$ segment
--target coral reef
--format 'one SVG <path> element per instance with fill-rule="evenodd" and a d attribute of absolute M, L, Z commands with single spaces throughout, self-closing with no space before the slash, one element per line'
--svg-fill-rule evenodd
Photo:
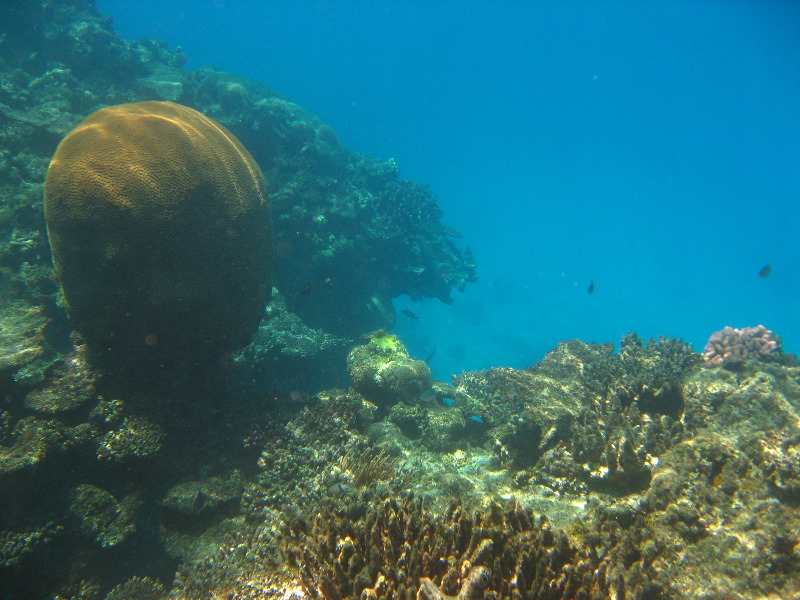
<path fill-rule="evenodd" d="M 795 458 L 800 397 L 797 366 L 773 365 L 768 373 L 751 366 L 739 371 L 699 369 L 698 357 L 677 340 L 661 339 L 646 343 L 627 335 L 618 355 L 609 346 L 564 342 L 537 365 L 524 370 L 502 369 L 461 375 L 449 395 L 485 404 L 486 428 L 482 435 L 470 437 L 472 447 L 432 449 L 421 437 L 408 438 L 388 414 L 365 419 L 356 391 L 326 393 L 286 425 L 292 435 L 266 443 L 259 482 L 245 491 L 247 511 L 255 525 L 239 532 L 211 562 L 186 564 L 180 569 L 173 592 L 180 598 L 198 598 L 209 590 L 242 598 L 302 596 L 333 598 L 425 597 L 443 599 L 481 591 L 472 584 L 491 572 L 483 597 L 537 597 L 650 598 L 791 596 L 799 591 L 795 583 L 800 571 L 792 536 L 781 531 L 797 531 Z M 400 458 L 393 480 L 413 487 L 416 500 L 376 481 L 359 490 L 341 469 L 358 455 L 365 439 Z M 651 398 L 637 399 L 648 390 L 672 389 L 681 400 L 676 417 L 674 401 L 667 396 L 662 407 Z M 457 412 L 458 399 L 450 408 L 418 403 L 413 413 L 423 420 L 444 409 Z M 746 564 L 747 577 L 729 564 Z M 356 448 L 342 457 L 342 447 Z M 303 481 L 299 488 L 286 482 Z"/>
<path fill-rule="evenodd" d="M 727 326 L 711 335 L 704 349 L 705 363 L 707 367 L 725 366 L 729 367 L 736 366 L 749 359 L 764 360 L 779 354 L 781 345 L 780 340 L 774 333 L 762 325 L 738 329 Z"/>
<path fill-rule="evenodd" d="M 667 600 L 682 598 L 790 598 L 799 595 L 800 362 L 767 343 L 758 359 L 737 361 L 721 369 L 702 368 L 703 357 L 678 339 L 625 336 L 620 345 L 561 342 L 537 366 L 463 373 L 448 383 L 433 381 L 425 364 L 409 356 L 399 338 L 378 332 L 353 349 L 360 335 L 392 324 L 392 296 L 434 296 L 444 301 L 476 276 L 469 252 L 456 247 L 428 188 L 400 179 L 396 164 L 351 153 L 315 116 L 261 84 L 214 70 L 183 71 L 180 55 L 153 41 L 121 41 L 89 0 L 0 4 L 0 517 L 0 600 L 49 597 L 89 600 L 208 598 L 466 600 L 557 598 Z M 275 299 L 251 344 L 204 372 L 181 378 L 167 367 L 159 386 L 139 387 L 134 380 L 149 373 L 132 370 L 130 378 L 109 377 L 70 330 L 47 248 L 42 200 L 47 162 L 61 139 L 85 117 L 103 106 L 164 99 L 199 109 L 228 128 L 252 153 L 270 183 L 276 242 Z"/>
<path fill-rule="evenodd" d="M 86 422 L 72 427 L 31 417 L 19 421 L 9 412 L 0 431 L 10 455 L 31 447 L 34 462 L 9 467 L 1 475 L 13 490 L 12 477 L 64 458 L 90 455 L 122 431 L 145 432 L 142 409 L 171 449 L 142 455 L 133 450 L 120 453 L 113 461 L 101 460 L 84 474 L 124 466 L 129 475 L 124 485 L 109 478 L 48 483 L 74 502 L 60 505 L 58 492 L 27 521 L 0 520 L 8 548 L 8 561 L 25 574 L 56 539 L 91 538 L 100 554 L 122 544 L 147 545 L 148 556 L 181 561 L 176 577 L 140 563 L 96 580 L 99 570 L 80 570 L 82 595 L 100 598 L 115 587 L 186 599 L 233 594 L 243 598 L 416 596 L 443 599 L 480 592 L 486 569 L 491 573 L 483 597 L 538 597 L 546 589 L 556 598 L 596 597 L 683 598 L 715 594 L 741 598 L 774 593 L 791 598 L 800 569 L 788 531 L 798 530 L 796 451 L 800 418 L 800 366 L 751 361 L 738 370 L 699 368 L 698 358 L 676 339 L 643 341 L 627 335 L 618 354 L 611 345 L 585 344 L 574 340 L 560 344 L 540 364 L 521 370 L 503 368 L 460 375 L 451 387 L 438 382 L 424 395 L 382 409 L 354 388 L 323 392 L 299 402 L 287 395 L 248 397 L 227 388 L 228 407 L 221 412 L 194 391 L 190 400 L 199 410 L 171 423 L 169 405 L 157 411 L 143 399 L 114 400 L 93 396 L 64 414 L 89 413 Z M 379 334 L 363 345 L 385 358 L 403 352 L 399 339 Z M 113 515 L 136 514 L 136 531 L 119 528 L 126 540 L 120 542 Z M 154 506 L 148 498 L 153 473 L 163 490 Z M 158 465 L 133 487 L 137 464 Z M 62 370 L 59 379 L 97 385 Z M 201 450 L 187 441 L 200 434 L 209 446 Z M 47 589 L 78 589 L 55 578 Z M 70 360 L 62 368 L 84 370 L 86 362 Z M 725 565 L 737 561 L 747 566 L 747 575 Z M 93 502 L 74 503 L 78 491 L 84 491 Z M 159 527 L 147 525 L 158 514 Z"/>
<path fill-rule="evenodd" d="M 150 364 L 194 362 L 230 352 L 248 343 L 262 316 L 270 291 L 271 224 L 261 171 L 245 149 L 227 130 L 191 108 L 167 102 L 143 102 L 103 108 L 89 116 L 70 132 L 60 144 L 48 170 L 45 186 L 45 215 L 55 265 L 63 287 L 70 319 L 95 353 L 126 362 L 141 359 Z"/>

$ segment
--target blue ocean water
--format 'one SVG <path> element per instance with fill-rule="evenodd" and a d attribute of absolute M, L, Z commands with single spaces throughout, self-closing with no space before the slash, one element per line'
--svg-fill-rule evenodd
<path fill-rule="evenodd" d="M 415 303 L 400 297 L 395 306 L 415 311 L 418 322 L 399 314 L 396 331 L 418 357 L 434 354 L 431 365 L 438 379 L 470 369 L 533 364 L 562 339 L 617 342 L 629 330 L 645 337 L 664 335 L 684 338 L 700 351 L 713 330 L 763 324 L 783 337 L 786 351 L 800 351 L 800 4 L 791 1 L 549 2 L 290 0 L 97 0 L 123 37 L 156 37 L 185 50 L 189 69 L 213 64 L 226 71 L 258 79 L 318 114 L 351 150 L 397 161 L 403 177 L 430 184 L 444 212 L 443 222 L 459 229 L 475 256 L 481 279 L 447 307 L 436 300 Z M 773 266 L 769 278 L 756 277 L 767 263 Z"/>

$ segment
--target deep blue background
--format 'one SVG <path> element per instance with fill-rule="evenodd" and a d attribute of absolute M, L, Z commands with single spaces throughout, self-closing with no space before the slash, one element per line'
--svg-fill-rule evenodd
<path fill-rule="evenodd" d="M 443 221 L 461 230 L 477 259 L 481 281 L 456 296 L 456 304 L 395 302 L 421 316 L 418 323 L 399 315 L 397 331 L 417 356 L 437 350 L 431 366 L 441 379 L 465 369 L 530 365 L 563 338 L 617 342 L 624 332 L 682 337 L 700 350 L 710 333 L 723 327 L 763 324 L 782 335 L 788 352 L 800 350 L 800 3 L 759 0 L 642 2 L 382 1 L 97 0 L 124 37 L 156 37 L 183 48 L 191 68 L 209 65 L 260 80 L 317 113 L 351 149 L 384 158 L 395 157 L 403 176 L 430 184 L 445 213 Z M 774 266 L 769 279 L 755 276 L 767 262 Z M 586 294 L 591 279 L 596 292 Z"/>

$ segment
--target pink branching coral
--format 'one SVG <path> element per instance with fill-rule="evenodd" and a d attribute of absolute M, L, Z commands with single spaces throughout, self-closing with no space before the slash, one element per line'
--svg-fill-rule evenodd
<path fill-rule="evenodd" d="M 713 367 L 741 362 L 750 359 L 760 359 L 771 355 L 780 349 L 780 338 L 761 324 L 757 326 L 738 329 L 727 326 L 711 335 L 704 349 L 705 363 L 707 367 Z"/>

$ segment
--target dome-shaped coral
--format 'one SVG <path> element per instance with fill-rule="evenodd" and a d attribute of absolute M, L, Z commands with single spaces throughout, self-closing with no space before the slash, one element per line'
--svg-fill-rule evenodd
<path fill-rule="evenodd" d="M 271 223 L 261 170 L 241 143 L 222 126 L 193 109 L 168 102 L 143 102 L 107 107 L 92 114 L 68 134 L 58 148 L 48 170 L 45 191 L 45 211 L 51 247 L 71 319 L 94 351 L 126 360 L 147 357 L 195 362 L 244 346 L 254 333 L 269 297 L 272 251 Z"/>

